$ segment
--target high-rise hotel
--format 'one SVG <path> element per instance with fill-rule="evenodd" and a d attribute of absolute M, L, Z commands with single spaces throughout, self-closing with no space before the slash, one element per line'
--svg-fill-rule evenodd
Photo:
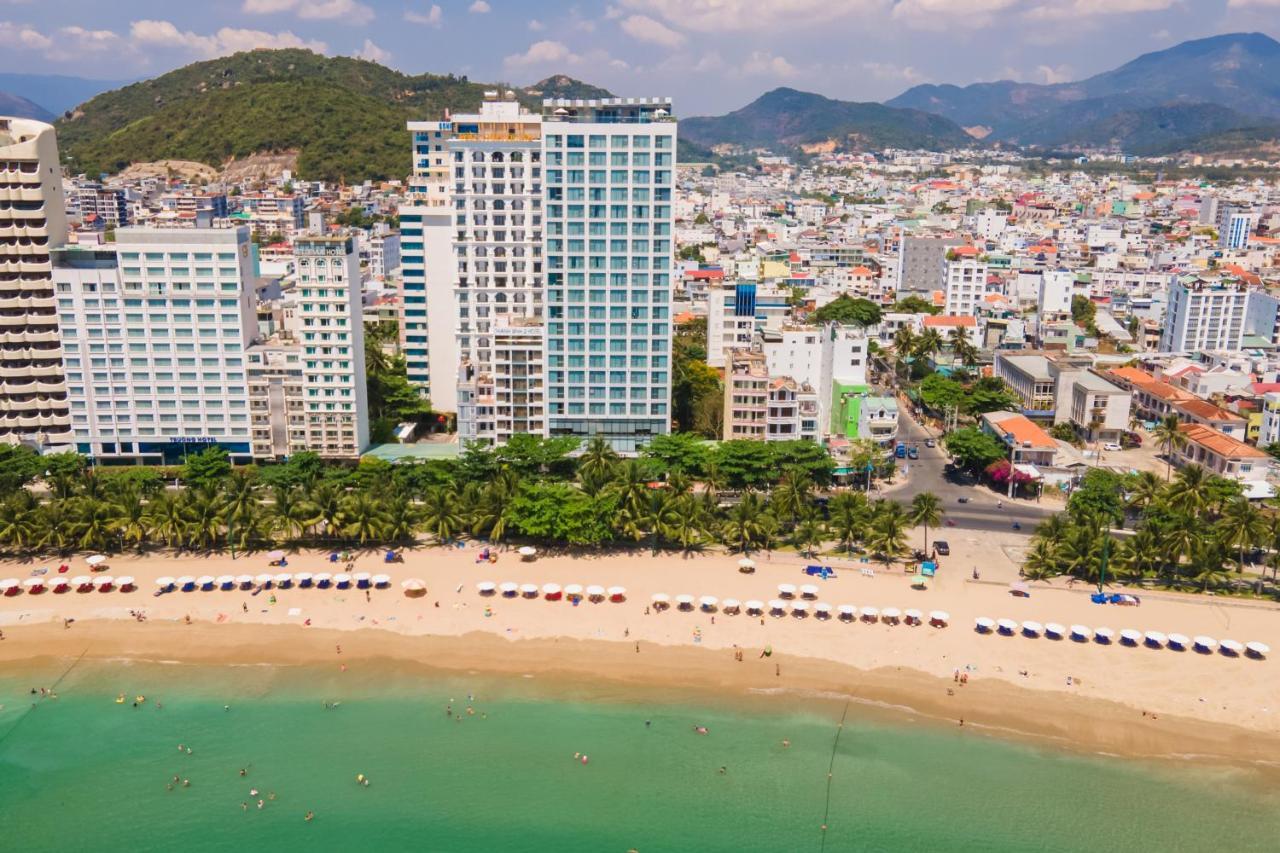
<path fill-rule="evenodd" d="M 53 127 L 46 124 L 20 118 L 0 118 L 0 442 L 25 444 L 42 449 L 69 449 L 72 442 L 69 402 L 63 375 L 62 350 L 54 293 L 50 250 L 65 241 L 66 230 L 61 173 Z"/>
<path fill-rule="evenodd" d="M 410 352 L 410 378 L 429 376 L 428 392 L 437 409 L 457 411 L 460 438 L 501 445 L 513 434 L 604 436 L 621 452 L 634 452 L 654 435 L 670 431 L 671 270 L 676 130 L 669 99 L 546 100 L 541 117 L 522 109 L 511 94 L 489 93 L 478 114 L 455 116 L 444 122 L 411 122 L 415 151 L 414 198 L 402 211 L 406 348 L 410 334 L 427 329 L 427 357 L 417 363 Z"/>

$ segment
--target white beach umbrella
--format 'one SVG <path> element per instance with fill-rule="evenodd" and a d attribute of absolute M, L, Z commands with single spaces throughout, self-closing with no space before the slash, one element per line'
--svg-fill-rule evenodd
<path fill-rule="evenodd" d="M 410 578 L 401 582 L 401 587 L 406 590 L 415 591 L 426 590 L 426 585 L 422 580 L 417 578 Z"/>
<path fill-rule="evenodd" d="M 1229 654 L 1236 655 L 1240 654 L 1244 648 L 1242 644 L 1232 639 L 1221 639 L 1219 643 L 1220 648 Z"/>
<path fill-rule="evenodd" d="M 1218 643 L 1214 638 L 1204 635 L 1198 635 L 1193 638 L 1195 646 L 1210 652 L 1217 647 Z"/>
<path fill-rule="evenodd" d="M 45 580 L 41 577 L 34 577 L 23 580 L 23 586 L 28 590 L 34 590 L 43 589 L 46 584 Z"/>
<path fill-rule="evenodd" d="M 508 581 L 501 583 L 499 588 L 502 595 L 509 597 L 518 594 L 519 586 L 517 583 Z"/>
<path fill-rule="evenodd" d="M 131 576 L 121 576 L 117 579 L 116 583 L 119 589 L 123 591 L 127 591 L 135 585 L 135 578 Z"/>
<path fill-rule="evenodd" d="M 773 599 L 768 602 L 770 612 L 776 615 L 780 615 L 785 611 L 786 605 L 785 601 L 778 599 Z"/>
<path fill-rule="evenodd" d="M 561 594 L 562 588 L 557 584 L 551 583 L 543 584 L 542 593 L 548 596 L 557 596 Z"/>
<path fill-rule="evenodd" d="M 892 607 L 884 608 L 882 612 L 882 616 L 885 620 L 892 621 L 897 621 L 901 616 L 901 612 L 898 608 Z"/>
<path fill-rule="evenodd" d="M 312 573 L 306 572 L 299 572 L 294 574 L 294 579 L 297 584 L 302 587 L 309 586 L 313 581 L 313 577 Z"/>
<path fill-rule="evenodd" d="M 284 550 L 273 550 L 267 553 L 267 557 L 273 561 L 282 559 L 286 556 Z"/>
<path fill-rule="evenodd" d="M 293 578 L 292 574 L 286 573 L 281 573 L 273 576 L 273 583 L 278 587 L 288 586 L 293 582 Z"/>
<path fill-rule="evenodd" d="M 366 582 L 371 581 L 372 576 L 370 572 L 357 572 L 352 575 L 353 580 L 360 582 Z"/>
<path fill-rule="evenodd" d="M 275 575 L 268 573 L 263 573 L 255 576 L 254 580 L 257 584 L 264 585 L 272 583 Z"/>
<path fill-rule="evenodd" d="M 741 571 L 748 573 L 755 570 L 755 562 L 749 558 L 743 558 L 738 561 L 738 566 Z"/>
<path fill-rule="evenodd" d="M 1108 627 L 1098 627 L 1094 629 L 1094 636 L 1097 641 L 1104 643 L 1110 643 L 1114 637 L 1114 631 Z"/>
<path fill-rule="evenodd" d="M 995 621 L 989 617 L 980 616 L 975 619 L 975 625 L 978 630 L 982 632 L 990 632 L 995 626 Z"/>
<path fill-rule="evenodd" d="M 536 597 L 539 593 L 539 587 L 535 584 L 527 583 L 520 586 L 522 596 L 529 597 Z"/>
<path fill-rule="evenodd" d="M 1070 628 L 1071 636 L 1084 640 L 1088 640 L 1092 635 L 1092 633 L 1088 627 L 1078 624 L 1073 624 Z"/>
<path fill-rule="evenodd" d="M 564 593 L 568 596 L 581 596 L 584 591 L 583 585 L 576 584 L 569 584 L 564 587 Z"/>
<path fill-rule="evenodd" d="M 235 576 L 231 575 L 224 575 L 216 577 L 216 582 L 217 586 L 222 587 L 233 586 L 235 583 Z"/>
<path fill-rule="evenodd" d="M 93 583 L 99 590 L 105 590 L 115 585 L 116 580 L 113 576 L 107 575 L 103 575 L 94 579 Z"/>
<path fill-rule="evenodd" d="M 242 575 L 237 575 L 235 580 L 238 587 L 242 587 L 251 586 L 254 582 L 254 576 L 249 574 L 240 574 Z"/>
<path fill-rule="evenodd" d="M 1065 634 L 1065 629 L 1060 623 L 1045 623 L 1045 631 L 1047 635 L 1059 637 L 1063 637 Z"/>
<path fill-rule="evenodd" d="M 530 557 L 535 556 L 537 552 L 536 548 L 529 546 L 523 546 L 518 549 L 518 554 L 523 557 Z"/>
<path fill-rule="evenodd" d="M 747 613 L 750 614 L 763 612 L 764 604 L 761 600 L 747 600 L 744 605 Z"/>
<path fill-rule="evenodd" d="M 922 621 L 923 615 L 921 611 L 913 608 L 904 610 L 904 616 L 908 623 L 917 624 Z"/>
<path fill-rule="evenodd" d="M 91 566 L 97 566 L 107 561 L 107 556 L 96 554 L 85 558 L 86 563 Z"/>
<path fill-rule="evenodd" d="M 796 586 L 792 584 L 785 583 L 779 584 L 777 588 L 781 598 L 793 597 L 796 594 L 797 590 Z"/>
<path fill-rule="evenodd" d="M 1144 635 L 1144 641 L 1153 645 L 1162 646 L 1166 643 L 1167 639 L 1166 635 L 1158 631 L 1147 631 Z"/>
<path fill-rule="evenodd" d="M 372 582 L 375 587 L 386 587 L 390 585 L 391 581 L 391 576 L 383 573 L 384 574 L 373 574 Z"/>
<path fill-rule="evenodd" d="M 170 589 L 174 584 L 174 577 L 163 576 L 155 579 L 155 585 L 162 589 Z"/>
<path fill-rule="evenodd" d="M 879 618 L 879 612 L 878 608 L 872 607 L 863 607 L 860 611 L 861 618 L 877 621 Z"/>
<path fill-rule="evenodd" d="M 736 612 L 740 609 L 741 603 L 736 598 L 725 598 L 722 603 L 722 610 L 727 613 L 732 613 Z"/>
<path fill-rule="evenodd" d="M 588 597 L 594 600 L 603 598 L 605 595 L 605 588 L 599 585 L 588 585 L 585 590 Z"/>
<path fill-rule="evenodd" d="M 1038 635 L 1044 631 L 1043 627 L 1039 622 L 1032 620 L 1026 620 L 1021 623 L 1021 627 L 1024 634 Z"/>
<path fill-rule="evenodd" d="M 1121 630 L 1120 633 L 1121 640 L 1124 642 L 1135 644 L 1141 641 L 1143 634 L 1135 629 L 1126 628 Z"/>
<path fill-rule="evenodd" d="M 7 578 L 0 581 L 0 592 L 2 592 L 17 588 L 20 588 L 21 584 L 20 580 L 16 578 Z"/>
<path fill-rule="evenodd" d="M 1188 645 L 1190 641 L 1189 638 L 1184 635 L 1177 633 L 1170 633 L 1168 636 L 1168 641 L 1170 646 L 1180 649 L 1185 649 Z"/>
<path fill-rule="evenodd" d="M 802 616 L 806 616 L 809 611 L 809 604 L 805 601 L 797 601 L 792 604 L 792 611 L 793 615 Z"/>
<path fill-rule="evenodd" d="M 485 595 L 493 594 L 496 588 L 495 582 L 490 581 L 481 581 L 476 584 L 476 587 L 480 594 Z"/>
<path fill-rule="evenodd" d="M 349 585 L 352 581 L 352 576 L 347 573 L 338 573 L 333 576 L 333 583 L 338 586 Z"/>
<path fill-rule="evenodd" d="M 849 621 L 856 617 L 857 610 L 856 606 L 848 604 L 841 604 L 838 608 L 839 618 Z"/>
<path fill-rule="evenodd" d="M 1251 656 L 1258 657 L 1265 657 L 1271 651 L 1267 644 L 1256 641 L 1250 641 L 1245 644 L 1245 648 Z"/>
<path fill-rule="evenodd" d="M 717 598 L 709 595 L 700 597 L 699 602 L 700 607 L 705 610 L 710 610 L 715 609 L 719 602 Z"/>
<path fill-rule="evenodd" d="M 832 611 L 832 605 L 829 603 L 820 601 L 813 605 L 816 616 L 829 617 Z"/>
<path fill-rule="evenodd" d="M 608 588 L 607 593 L 611 601 L 620 602 L 624 600 L 627 592 L 626 588 L 622 586 L 612 586 Z"/>
<path fill-rule="evenodd" d="M 934 610 L 929 613 L 930 623 L 940 626 L 944 626 L 950 622 L 950 614 L 946 611 L 938 610 Z"/>
<path fill-rule="evenodd" d="M 213 576 L 206 575 L 204 576 L 200 576 L 197 580 L 197 585 L 202 588 L 209 587 L 215 583 L 216 578 Z"/>
<path fill-rule="evenodd" d="M 194 586 L 196 582 L 195 578 L 191 576 L 179 576 L 175 582 L 178 587 L 185 589 Z"/>
<path fill-rule="evenodd" d="M 819 593 L 819 590 L 817 586 L 809 584 L 801 585 L 799 589 L 802 596 L 806 598 L 816 599 Z"/>
<path fill-rule="evenodd" d="M 89 591 L 94 588 L 94 579 L 89 576 L 77 576 L 72 579 L 72 586 L 82 592 Z"/>
<path fill-rule="evenodd" d="M 674 598 L 679 609 L 692 608 L 694 602 L 694 596 L 687 594 L 679 594 Z"/>
<path fill-rule="evenodd" d="M 64 576 L 54 576 L 49 582 L 50 589 L 55 592 L 65 592 L 69 585 L 69 580 Z"/>

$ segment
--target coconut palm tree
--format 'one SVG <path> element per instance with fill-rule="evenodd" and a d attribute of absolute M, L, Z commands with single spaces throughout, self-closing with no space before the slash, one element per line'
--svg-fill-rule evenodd
<path fill-rule="evenodd" d="M 1164 490 L 1164 484 L 1153 471 L 1142 471 L 1135 478 L 1129 490 L 1127 504 L 1129 508 L 1141 511 L 1145 510 L 1161 498 Z"/>
<path fill-rule="evenodd" d="M 702 502 L 690 496 L 686 495 L 677 497 L 664 505 L 659 521 L 659 528 L 664 539 L 679 545 L 686 552 L 698 549 L 706 542 L 709 523 Z"/>
<path fill-rule="evenodd" d="M 1168 415 L 1161 419 L 1152 432 L 1153 438 L 1166 455 L 1167 471 L 1166 481 L 1172 479 L 1172 463 L 1174 452 L 1185 447 L 1188 441 L 1186 434 L 1179 429 L 1180 421 L 1176 415 Z"/>
<path fill-rule="evenodd" d="M 933 493 L 927 491 L 917 494 L 913 499 L 909 510 L 908 517 L 913 525 L 923 527 L 924 539 L 924 553 L 929 554 L 929 547 L 928 528 L 938 526 L 941 522 L 944 511 L 941 499 Z"/>
<path fill-rule="evenodd" d="M 799 469 L 790 469 L 784 473 L 770 495 L 771 504 L 777 518 L 784 519 L 794 525 L 798 519 L 809 505 L 809 498 L 813 483 L 812 478 Z"/>
<path fill-rule="evenodd" d="M 388 520 L 382 502 L 372 494 L 366 491 L 357 491 L 344 498 L 338 520 L 343 535 L 363 546 L 372 540 L 380 540 Z"/>
<path fill-rule="evenodd" d="M 117 500 L 113 501 L 116 511 L 116 529 L 122 543 L 132 544 L 139 549 L 148 541 L 151 533 L 150 520 L 147 511 L 147 506 L 137 499 L 121 501 Z"/>
<path fill-rule="evenodd" d="M 319 481 L 307 491 L 305 500 L 313 509 L 311 524 L 320 528 L 322 537 L 338 537 L 341 533 L 341 519 L 345 494 L 342 488 L 333 482 Z"/>
<path fill-rule="evenodd" d="M 189 489 L 182 494 L 188 521 L 188 542 L 195 548 L 209 550 L 214 548 L 223 532 L 223 514 L 224 496 L 213 482 Z"/>
<path fill-rule="evenodd" d="M 386 519 L 384 535 L 389 542 L 403 543 L 412 542 L 416 537 L 416 532 L 419 521 L 419 511 L 407 494 L 400 492 L 395 492 L 388 499 L 384 508 Z"/>
<path fill-rule="evenodd" d="M 908 515 L 898 503 L 881 499 L 873 507 L 870 527 L 867 536 L 867 546 L 882 559 L 887 569 L 894 559 L 902 554 L 906 548 L 906 533 L 908 522 Z"/>
<path fill-rule="evenodd" d="M 1070 525 L 1067 517 L 1062 514 L 1056 514 L 1049 517 L 1037 526 L 1033 535 L 1033 540 L 1043 542 L 1051 548 L 1055 549 L 1062 544 L 1066 537 Z"/>
<path fill-rule="evenodd" d="M 638 459 L 629 459 L 613 468 L 613 476 L 610 487 L 618 500 L 618 506 L 624 511 L 632 513 L 636 517 L 643 515 L 651 490 L 649 485 L 654 479 L 648 467 Z"/>
<path fill-rule="evenodd" d="M 595 478 L 607 473 L 618 459 L 618 455 L 609 443 L 603 436 L 597 435 L 591 437 L 578 461 L 578 470 L 581 475 Z"/>
<path fill-rule="evenodd" d="M 1200 539 L 1203 534 L 1188 517 L 1176 517 L 1160 534 L 1166 569 L 1169 573 L 1171 582 L 1175 585 L 1181 584 L 1181 569 L 1184 558 L 1190 560 Z"/>
<path fill-rule="evenodd" d="M 39 521 L 40 505 L 36 498 L 26 489 L 20 489 L 0 503 L 0 544 L 21 551 L 25 551 L 34 545 L 39 533 Z"/>
<path fill-rule="evenodd" d="M 1182 469 L 1170 485 L 1166 494 L 1166 501 L 1170 509 L 1177 513 L 1194 519 L 1199 517 L 1208 507 L 1209 499 L 1209 476 L 1200 465 L 1188 465 Z"/>
<path fill-rule="evenodd" d="M 842 546 L 849 552 L 853 551 L 854 543 L 862 540 L 865 534 L 869 515 L 869 506 L 865 493 L 855 492 L 841 492 L 832 498 L 829 508 L 831 533 L 836 536 Z"/>
<path fill-rule="evenodd" d="M 255 478 L 247 472 L 238 470 L 232 472 L 225 484 L 222 507 L 223 521 L 227 531 L 227 539 L 232 549 L 246 550 L 249 544 L 256 536 L 258 528 L 266 515 L 262 512 Z"/>
<path fill-rule="evenodd" d="M 1070 527 L 1064 541 L 1057 551 L 1066 573 L 1083 580 L 1096 583 L 1101 577 L 1102 556 L 1105 539 L 1108 534 L 1094 519 L 1087 519 Z"/>
<path fill-rule="evenodd" d="M 811 557 L 827 538 L 827 528 L 815 510 L 809 509 L 803 516 L 795 528 L 792 538 L 794 543 L 806 557 Z"/>
<path fill-rule="evenodd" d="M 762 499 L 755 492 L 746 492 L 736 505 L 730 508 L 722 525 L 722 535 L 727 544 L 745 553 L 766 540 L 770 533 L 769 529 L 773 521 L 766 510 Z"/>
<path fill-rule="evenodd" d="M 977 364 L 979 353 L 978 349 L 974 346 L 969 337 L 966 329 L 962 326 L 954 326 L 947 338 L 947 344 L 951 350 L 954 359 L 964 366 L 966 372 Z"/>
<path fill-rule="evenodd" d="M 1237 555 L 1237 573 L 1243 573 L 1245 551 L 1254 547 L 1264 541 L 1269 531 L 1268 521 L 1261 511 L 1246 498 L 1241 496 L 1231 500 L 1226 506 L 1220 519 L 1217 524 L 1218 531 L 1222 544 L 1226 547 L 1236 549 Z"/>
<path fill-rule="evenodd" d="M 1119 542 L 1110 564 L 1115 567 L 1117 574 L 1127 583 L 1138 583 L 1157 572 L 1161 568 L 1160 543 L 1152 528 L 1143 525 L 1134 535 Z"/>
<path fill-rule="evenodd" d="M 1225 585 L 1231 576 L 1224 566 L 1228 559 L 1228 545 L 1214 536 L 1200 539 L 1193 554 L 1190 569 L 1191 580 L 1199 584 L 1203 593 L 1211 586 Z"/>
<path fill-rule="evenodd" d="M 76 547 L 82 550 L 93 551 L 107 550 L 111 545 L 116 533 L 119 513 L 117 507 L 97 498 L 82 496 L 69 500 L 70 519 L 72 526 L 72 538 Z"/>
<path fill-rule="evenodd" d="M 464 529 L 464 519 L 458 508 L 458 495 L 452 488 L 447 486 L 438 486 L 429 490 L 424 497 L 421 509 L 421 521 L 423 528 L 428 532 L 441 544 L 452 539 Z"/>
<path fill-rule="evenodd" d="M 168 548 L 181 548 L 186 544 L 189 519 L 186 509 L 186 500 L 180 495 L 174 495 L 167 492 L 162 492 L 149 501 L 146 508 L 146 516 L 150 530 L 162 539 Z"/>
<path fill-rule="evenodd" d="M 895 371 L 900 372 L 905 365 L 909 364 L 915 353 L 918 342 L 915 332 L 909 325 L 903 325 L 895 332 L 893 340 L 895 367 Z"/>
<path fill-rule="evenodd" d="M 303 534 L 317 519 L 315 509 L 305 498 L 300 488 L 286 485 L 275 485 L 272 490 L 272 500 L 265 513 L 267 526 L 272 530 L 283 535 L 285 542 L 290 542 L 300 538 Z"/>
<path fill-rule="evenodd" d="M 1043 539 L 1037 539 L 1032 542 L 1031 546 L 1028 550 L 1021 569 L 1021 574 L 1029 580 L 1046 580 L 1061 574 L 1060 560 L 1055 546 Z"/>
<path fill-rule="evenodd" d="M 924 358 L 928 358 L 942 351 L 944 347 L 944 340 L 941 334 L 935 329 L 931 327 L 925 329 L 917 338 L 913 354 Z"/>

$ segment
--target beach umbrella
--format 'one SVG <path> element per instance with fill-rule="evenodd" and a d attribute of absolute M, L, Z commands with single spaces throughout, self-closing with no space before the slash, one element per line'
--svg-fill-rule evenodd
<path fill-rule="evenodd" d="M 94 579 L 93 582 L 99 591 L 109 591 L 116 582 L 116 580 L 113 576 L 103 575 Z"/>
<path fill-rule="evenodd" d="M 1070 628 L 1071 637 L 1082 641 L 1090 639 L 1092 633 L 1088 627 L 1074 623 Z"/>
<path fill-rule="evenodd" d="M 225 590 L 233 588 L 235 584 L 235 576 L 231 575 L 223 575 L 216 578 L 216 585 L 220 588 Z"/>
<path fill-rule="evenodd" d="M 817 586 L 809 584 L 805 584 L 800 587 L 800 592 L 802 596 L 806 598 L 815 599 L 819 593 L 819 590 Z"/>
<path fill-rule="evenodd" d="M 879 617 L 879 610 L 874 607 L 863 607 L 860 612 L 862 618 L 872 622 L 878 621 Z"/>
<path fill-rule="evenodd" d="M 815 616 L 819 618 L 830 618 L 832 609 L 832 605 L 826 602 L 818 602 L 814 604 Z"/>
<path fill-rule="evenodd" d="M 96 554 L 85 558 L 85 562 L 91 567 L 95 567 L 106 562 L 107 556 Z"/>
<path fill-rule="evenodd" d="M 763 612 L 764 603 L 758 600 L 747 600 L 744 605 L 747 613 L 750 614 L 757 614 Z"/>
<path fill-rule="evenodd" d="M 1264 643 L 1256 641 L 1251 641 L 1244 644 L 1249 656 L 1257 658 L 1262 658 L 1269 654 L 1270 650 L 1269 646 Z"/>
<path fill-rule="evenodd" d="M 1097 642 L 1105 644 L 1109 644 L 1112 640 L 1114 636 L 1113 630 L 1108 627 L 1099 627 L 1094 629 L 1094 637 Z"/>
<path fill-rule="evenodd" d="M 269 573 L 263 573 L 255 576 L 254 581 L 258 584 L 264 586 L 270 585 L 274 579 L 274 575 Z"/>
<path fill-rule="evenodd" d="M 687 594 L 680 594 L 675 597 L 675 599 L 678 609 L 692 609 L 694 601 L 694 596 Z"/>
<path fill-rule="evenodd" d="M 586 587 L 586 593 L 589 598 L 594 601 L 603 599 L 605 595 L 605 591 L 604 587 L 597 585 L 590 585 Z"/>
<path fill-rule="evenodd" d="M 743 558 L 738 561 L 739 572 L 748 573 L 754 572 L 755 568 L 755 562 L 749 558 Z"/>
<path fill-rule="evenodd" d="M 69 588 L 68 578 L 61 576 L 56 576 L 50 580 L 49 587 L 53 592 L 58 593 L 64 592 Z"/>
<path fill-rule="evenodd" d="M 372 577 L 370 573 L 366 572 L 357 572 L 351 576 L 358 588 L 363 589 L 370 587 L 372 581 Z"/>
<path fill-rule="evenodd" d="M 1144 635 L 1144 640 L 1146 644 L 1157 647 L 1161 647 L 1166 643 L 1167 639 L 1166 635 L 1158 631 L 1147 631 Z"/>
<path fill-rule="evenodd" d="M 496 586 L 494 582 L 490 581 L 481 581 L 476 584 L 477 589 L 481 595 L 491 595 L 495 592 Z"/>
<path fill-rule="evenodd" d="M 792 615 L 799 617 L 803 617 L 807 616 L 809 609 L 808 603 L 804 601 L 797 601 L 792 604 Z"/>
<path fill-rule="evenodd" d="M 935 610 L 929 613 L 930 624 L 936 627 L 944 627 L 950 622 L 950 615 L 947 611 Z"/>
<path fill-rule="evenodd" d="M 181 576 L 176 579 L 176 585 L 184 591 L 190 591 L 195 588 L 196 580 L 193 576 Z"/>
<path fill-rule="evenodd" d="M 1130 645 L 1135 645 L 1142 640 L 1142 633 L 1134 629 L 1125 628 L 1120 631 L 1121 642 Z"/>
<path fill-rule="evenodd" d="M 619 586 L 612 586 L 608 588 L 607 593 L 611 601 L 616 603 L 624 601 L 627 591 L 625 587 Z"/>
<path fill-rule="evenodd" d="M 881 614 L 883 619 L 888 622 L 895 622 L 899 620 L 901 616 L 901 612 L 898 608 L 890 607 L 884 609 Z"/>
<path fill-rule="evenodd" d="M 978 631 L 982 633 L 988 633 L 995 627 L 995 621 L 989 617 L 981 616 L 975 619 L 975 626 Z"/>
<path fill-rule="evenodd" d="M 1204 651 L 1211 651 L 1219 645 L 1214 638 L 1203 635 L 1198 635 L 1193 638 L 1195 647 Z"/>
<path fill-rule="evenodd" d="M 410 578 L 401 582 L 401 587 L 406 590 L 416 591 L 420 590 L 425 592 L 426 588 L 425 584 L 421 579 L 415 578 Z"/>
<path fill-rule="evenodd" d="M 926 589 L 928 586 L 928 578 L 922 574 L 917 574 L 911 580 L 911 584 L 912 588 L 921 589 Z"/>
<path fill-rule="evenodd" d="M 583 586 L 579 584 L 569 584 L 564 587 L 564 595 L 571 597 L 580 597 L 584 591 Z"/>
<path fill-rule="evenodd" d="M 739 600 L 732 598 L 725 598 L 722 603 L 722 611 L 726 613 L 736 613 L 740 608 L 740 604 Z"/>
<path fill-rule="evenodd" d="M 913 625 L 918 625 L 922 621 L 923 615 L 920 610 L 912 608 L 904 610 L 904 616 L 907 623 Z"/>
<path fill-rule="evenodd" d="M 45 587 L 45 580 L 41 577 L 32 577 L 23 581 L 24 588 L 31 592 L 37 592 L 42 591 Z"/>
<path fill-rule="evenodd" d="M 349 587 L 352 581 L 352 576 L 347 573 L 338 573 L 333 576 L 333 583 L 340 589 Z"/>
<path fill-rule="evenodd" d="M 1218 642 L 1221 652 L 1230 656 L 1235 656 L 1240 654 L 1243 649 L 1243 645 L 1237 641 L 1230 639 L 1224 639 Z"/>
<path fill-rule="evenodd" d="M 783 584 L 779 584 L 777 588 L 781 598 L 785 598 L 794 597 L 797 591 L 797 589 L 795 585 L 785 583 Z"/>
<path fill-rule="evenodd" d="M 1018 625 L 1016 621 L 1006 618 L 1002 618 L 997 621 L 997 625 L 1000 632 L 1007 635 L 1012 635 L 1017 629 Z"/>
<path fill-rule="evenodd" d="M 288 573 L 283 573 L 277 574 L 273 577 L 273 583 L 279 588 L 285 588 L 292 584 L 293 580 L 293 576 Z"/>
<path fill-rule="evenodd" d="M 391 582 L 391 577 L 386 574 L 375 574 L 372 579 L 372 582 L 375 588 L 384 588 L 389 586 Z"/>
<path fill-rule="evenodd" d="M 1178 633 L 1170 633 L 1168 636 L 1168 642 L 1171 647 L 1180 650 L 1186 649 L 1190 641 L 1186 636 Z"/>
<path fill-rule="evenodd" d="M 216 579 L 214 576 L 204 575 L 206 576 L 201 576 L 197 579 L 196 584 L 200 589 L 212 589 Z"/>
<path fill-rule="evenodd" d="M 271 550 L 267 555 L 268 558 L 273 561 L 277 561 L 285 558 L 285 552 L 282 550 Z"/>
<path fill-rule="evenodd" d="M 559 585 L 552 583 L 547 583 L 542 588 L 542 592 L 548 600 L 557 600 L 561 597 L 562 591 Z"/>
<path fill-rule="evenodd" d="M 1037 636 L 1043 632 L 1043 627 L 1039 622 L 1032 620 L 1028 620 L 1021 623 L 1022 634 L 1031 637 Z"/>
<path fill-rule="evenodd" d="M 126 592 L 131 591 L 135 584 L 135 579 L 131 576 L 122 576 L 117 579 L 117 585 L 120 590 Z"/>
<path fill-rule="evenodd" d="M 313 574 L 306 572 L 298 572 L 300 573 L 295 573 L 294 578 L 299 587 L 306 588 L 311 586 L 313 582 Z"/>
<path fill-rule="evenodd" d="M 535 556 L 537 552 L 536 548 L 529 546 L 523 546 L 518 549 L 518 554 L 522 557 L 528 558 Z"/>
<path fill-rule="evenodd" d="M 13 594 L 13 591 L 21 589 L 21 581 L 16 578 L 7 578 L 0 581 L 0 594 Z"/>
<path fill-rule="evenodd" d="M 254 582 L 254 575 L 242 574 L 237 576 L 236 577 L 236 585 L 241 588 L 249 588 Z"/>
<path fill-rule="evenodd" d="M 713 611 L 716 607 L 718 603 L 718 599 L 713 596 L 707 595 L 700 598 L 699 602 L 701 609 L 707 612 Z"/>
<path fill-rule="evenodd" d="M 1065 628 L 1059 623 L 1045 623 L 1045 629 L 1046 635 L 1060 638 L 1065 635 Z"/>
<path fill-rule="evenodd" d="M 857 609 L 854 605 L 846 604 L 841 604 L 838 608 L 839 618 L 844 621 L 851 621 L 856 617 Z"/>
<path fill-rule="evenodd" d="M 537 584 L 527 583 L 520 586 L 520 590 L 523 597 L 530 598 L 538 597 L 539 589 Z"/>
<path fill-rule="evenodd" d="M 313 582 L 317 588 L 325 588 L 331 584 L 333 580 L 333 576 L 330 573 L 316 573 L 313 578 Z"/>
<path fill-rule="evenodd" d="M 156 586 L 162 590 L 167 591 L 171 589 L 174 585 L 174 578 L 166 576 L 155 579 Z"/>
<path fill-rule="evenodd" d="M 499 588 L 502 595 L 506 597 L 513 597 L 517 595 L 519 590 L 519 586 L 517 583 L 508 581 L 501 583 Z"/>
<path fill-rule="evenodd" d="M 780 616 L 784 614 L 786 606 L 786 602 L 779 599 L 773 599 L 768 602 L 769 609 L 771 614 L 776 616 Z"/>

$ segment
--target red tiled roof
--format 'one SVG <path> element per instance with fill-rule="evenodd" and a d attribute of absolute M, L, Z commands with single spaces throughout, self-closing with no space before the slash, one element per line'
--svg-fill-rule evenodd
<path fill-rule="evenodd" d="M 969 326 L 976 327 L 977 322 L 975 317 L 968 315 L 929 315 L 922 320 L 925 327 L 939 327 L 948 328 L 960 326 Z"/>
<path fill-rule="evenodd" d="M 1237 440 L 1209 427 L 1198 424 L 1183 423 L 1179 427 L 1179 431 L 1185 435 L 1190 442 L 1197 444 L 1220 456 L 1231 459 L 1237 458 L 1258 459 L 1269 458 L 1268 454 L 1252 446 Z"/>

